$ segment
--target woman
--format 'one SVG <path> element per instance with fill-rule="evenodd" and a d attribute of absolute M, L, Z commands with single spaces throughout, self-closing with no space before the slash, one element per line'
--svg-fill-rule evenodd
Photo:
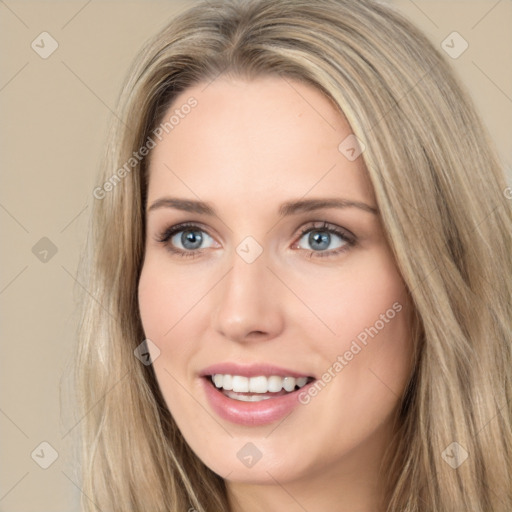
<path fill-rule="evenodd" d="M 417 29 L 390 8 L 370 0 L 288 0 L 210 1 L 193 7 L 169 23 L 140 53 L 124 86 L 95 200 L 84 279 L 91 294 L 85 295 L 77 372 L 82 411 L 84 510 L 171 511 L 335 510 L 340 511 L 504 511 L 512 509 L 511 354 L 511 207 L 500 165 L 474 108 L 441 55 Z"/>

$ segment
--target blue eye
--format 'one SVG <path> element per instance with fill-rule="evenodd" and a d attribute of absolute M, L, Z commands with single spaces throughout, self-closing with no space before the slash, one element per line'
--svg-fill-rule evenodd
<path fill-rule="evenodd" d="M 167 228 L 157 240 L 165 245 L 169 251 L 184 257 L 195 257 L 199 251 L 208 247 L 200 247 L 206 241 L 213 241 L 213 238 L 211 237 L 203 230 L 196 225 L 192 224 L 181 224 Z"/>
<path fill-rule="evenodd" d="M 198 229 L 196 230 L 189 229 L 185 230 L 181 230 L 177 232 L 170 238 L 170 242 L 176 247 L 178 244 L 178 248 L 188 250 L 195 250 L 201 248 L 201 244 L 208 239 L 213 240 L 210 236 L 203 231 Z M 178 242 L 180 243 L 182 247 L 179 247 Z"/>
<path fill-rule="evenodd" d="M 355 237 L 347 232 L 323 222 L 320 226 L 316 226 L 305 228 L 301 233 L 300 239 L 298 243 L 295 247 L 303 249 L 310 252 L 310 257 L 318 256 L 322 257 L 335 255 L 347 249 L 355 243 Z M 304 239 L 311 249 L 300 246 L 300 242 Z"/>

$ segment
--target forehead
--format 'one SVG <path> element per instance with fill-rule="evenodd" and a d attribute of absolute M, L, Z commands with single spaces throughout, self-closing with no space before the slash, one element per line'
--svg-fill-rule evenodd
<path fill-rule="evenodd" d="M 165 192 L 182 193 L 187 197 L 195 196 L 214 201 L 229 198 L 233 202 L 239 201 L 241 207 L 249 201 L 271 201 L 278 198 L 302 197 L 307 193 L 352 196 L 351 199 L 368 200 L 372 197 L 372 190 L 365 171 L 362 157 L 350 162 L 337 148 L 351 133 L 351 129 L 344 117 L 319 90 L 299 82 L 277 77 L 265 77 L 250 81 L 221 77 L 209 84 L 205 83 L 198 84 L 181 93 L 175 100 L 164 117 L 164 122 L 171 120 L 161 134 L 151 155 L 148 197 L 153 199 Z"/>

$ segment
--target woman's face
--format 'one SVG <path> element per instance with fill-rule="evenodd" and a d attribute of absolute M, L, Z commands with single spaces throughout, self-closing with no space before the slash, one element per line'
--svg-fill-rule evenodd
<path fill-rule="evenodd" d="M 411 345 L 405 289 L 379 219 L 374 194 L 347 121 L 318 90 L 297 82 L 271 77 L 250 81 L 221 77 L 209 84 L 202 83 L 180 94 L 164 119 L 174 119 L 153 138 L 157 144 L 151 153 L 144 263 L 139 286 L 140 315 L 153 358 L 154 370 L 165 401 L 188 444 L 208 467 L 231 482 L 282 483 L 363 471 L 369 465 L 374 467 L 388 443 L 394 413 L 411 371 Z"/>

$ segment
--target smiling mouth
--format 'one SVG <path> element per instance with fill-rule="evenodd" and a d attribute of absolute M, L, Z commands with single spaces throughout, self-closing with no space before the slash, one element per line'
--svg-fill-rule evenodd
<path fill-rule="evenodd" d="M 312 377 L 298 377 L 265 376 L 247 377 L 238 375 L 222 374 L 213 374 L 205 377 L 216 389 L 227 397 L 236 400 L 246 402 L 257 402 L 282 396 L 292 394 L 316 379 Z"/>

